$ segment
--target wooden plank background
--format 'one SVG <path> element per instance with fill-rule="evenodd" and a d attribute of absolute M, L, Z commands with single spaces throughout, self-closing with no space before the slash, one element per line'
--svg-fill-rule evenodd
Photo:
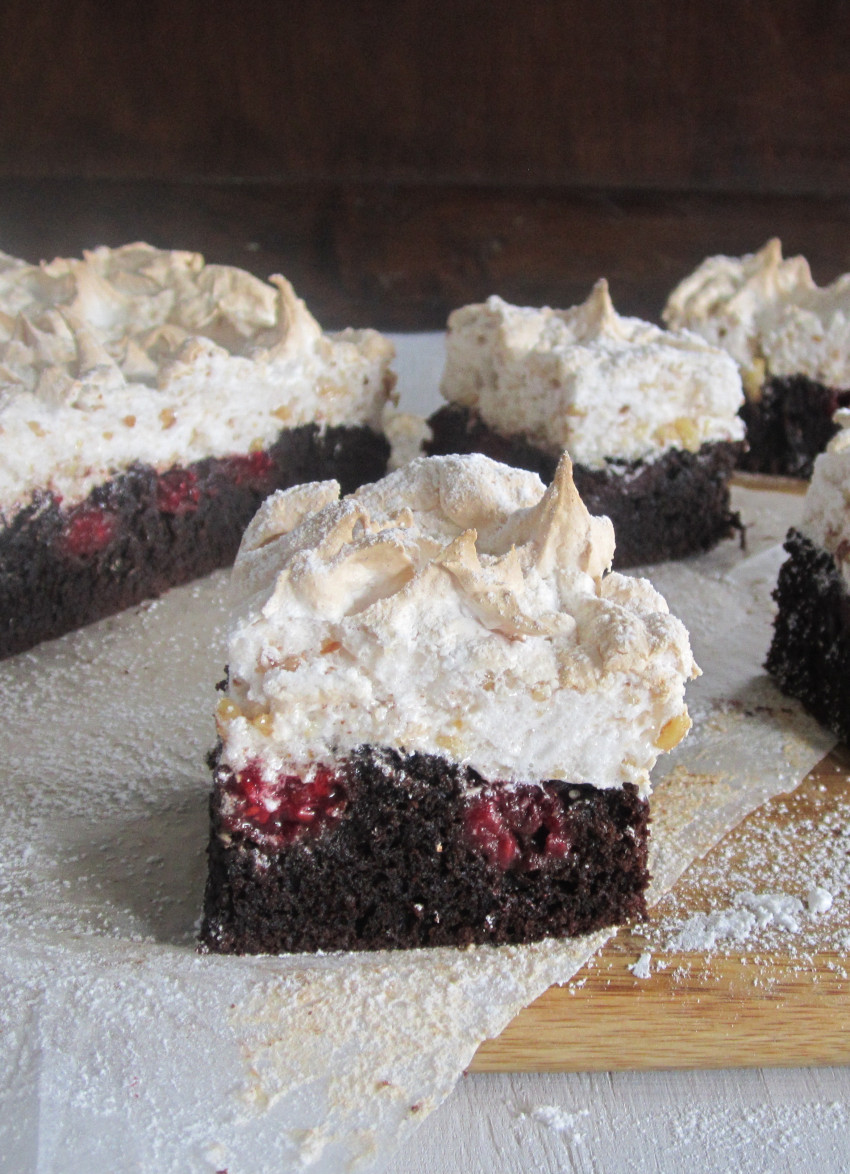
<path fill-rule="evenodd" d="M 450 307 L 495 291 L 515 300 L 571 304 L 603 273 L 610 277 L 619 309 L 656 317 L 671 286 L 708 252 L 753 250 L 775 232 L 811 258 L 820 281 L 850 268 L 850 133 L 850 5 L 844 0 L 694 0 L 532 0 L 523 6 L 503 0 L 358 2 L 338 0 L 204 0 L 6 0 L 0 7 L 0 248 L 33 259 L 139 236 L 169 246 L 199 248 L 212 260 L 240 263 L 262 275 L 286 271 L 326 325 L 363 324 L 406 329 L 441 327 Z"/>

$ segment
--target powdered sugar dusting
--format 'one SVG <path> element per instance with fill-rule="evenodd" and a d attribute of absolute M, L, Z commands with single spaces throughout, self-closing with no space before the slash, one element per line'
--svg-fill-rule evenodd
<path fill-rule="evenodd" d="M 777 1170 L 776 1161 L 797 1148 L 814 1118 L 838 1135 L 844 1133 L 850 1124 L 846 1107 L 835 1102 L 828 1104 L 805 1104 L 776 1107 L 772 1105 L 749 1105 L 741 1116 L 733 1115 L 728 1109 L 694 1108 L 681 1110 L 672 1121 L 676 1152 L 683 1157 L 697 1146 L 710 1152 L 722 1152 L 727 1161 L 734 1163 L 731 1168 L 741 1168 L 740 1163 L 745 1160 L 748 1174 Z M 753 1156 L 753 1144 L 757 1138 L 761 1156 Z"/>
<path fill-rule="evenodd" d="M 681 884 L 660 902 L 643 934 L 660 967 L 669 956 L 676 959 L 682 977 L 692 981 L 696 973 L 713 977 L 712 958 L 735 957 L 752 966 L 751 981 L 762 987 L 802 974 L 815 983 L 830 974 L 841 980 L 850 976 L 847 960 L 850 944 L 850 794 L 840 776 L 828 784 L 812 782 L 758 812 L 684 877 Z"/>
<path fill-rule="evenodd" d="M 636 979 L 643 980 L 649 978 L 651 971 L 652 952 L 648 951 L 644 951 L 636 962 L 629 967 L 630 970 Z"/>
<path fill-rule="evenodd" d="M 715 947 L 719 940 L 729 940 L 739 943 L 746 941 L 755 930 L 771 926 L 793 933 L 800 930 L 800 917 L 803 912 L 802 902 L 795 897 L 783 894 L 755 894 L 747 892 L 733 895 L 731 909 L 717 911 L 709 914 L 698 913 L 687 919 L 669 941 L 670 949 L 707 952 Z"/>
<path fill-rule="evenodd" d="M 808 890 L 806 898 L 806 903 L 810 912 L 814 914 L 825 913 L 830 909 L 833 903 L 833 894 L 820 886 L 814 886 Z"/>

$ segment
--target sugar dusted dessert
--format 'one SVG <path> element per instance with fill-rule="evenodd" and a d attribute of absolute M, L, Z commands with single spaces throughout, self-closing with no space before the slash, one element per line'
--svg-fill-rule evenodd
<path fill-rule="evenodd" d="M 743 398 L 739 373 L 727 354 L 692 334 L 668 332 L 641 320 L 617 315 L 603 279 L 584 303 L 569 310 L 519 308 L 493 296 L 484 304 L 466 306 L 450 315 L 442 393 L 448 403 L 429 419 L 434 438 L 426 448 L 431 454 L 478 451 L 550 479 L 563 450 L 571 453 L 576 484 L 589 510 L 612 518 L 617 538 L 617 567 L 688 555 L 711 547 L 733 529 L 727 483 L 743 438 L 743 427 L 737 414 Z"/>
<path fill-rule="evenodd" d="M 758 252 L 740 257 L 716 256 L 708 258 L 670 294 L 663 318 L 674 329 L 688 328 L 731 353 L 742 369 L 746 401 L 741 413 L 747 427 L 748 451 L 742 456 L 742 466 L 755 472 L 810 477 L 814 460 L 837 430 L 832 420 L 838 407 L 850 407 L 850 273 L 823 288 L 815 284 L 807 261 L 801 256 L 783 259 L 780 240 L 772 239 Z"/>
<path fill-rule="evenodd" d="M 836 423 L 840 430 L 824 453 L 816 458 L 812 479 L 807 492 L 800 529 L 790 531 L 785 544 L 789 556 L 781 568 L 774 596 L 778 609 L 766 667 L 786 693 L 799 699 L 815 716 L 845 742 L 850 743 L 850 410 L 837 413 Z"/>
<path fill-rule="evenodd" d="M 0 253 L 0 656 L 9 655 L 232 561 L 245 526 L 269 491 L 317 476 L 337 477 L 348 490 L 385 472 L 388 446 L 380 431 L 381 415 L 391 388 L 392 345 L 371 330 L 324 334 L 283 277 L 264 282 L 237 268 L 205 264 L 201 255 L 134 244 L 114 250 L 99 248 L 83 256 L 34 266 Z"/>
<path fill-rule="evenodd" d="M 418 459 L 384 479 L 341 499 L 336 482 L 309 484 L 270 496 L 247 530 L 232 574 L 238 617 L 230 637 L 228 682 L 218 708 L 209 868 L 201 942 L 211 952 L 272 952 L 517 942 L 582 933 L 643 914 L 646 882 L 650 773 L 659 754 L 675 746 L 691 726 L 684 700 L 685 681 L 697 673 L 686 632 L 648 581 L 609 572 L 615 540 L 609 519 L 590 517 L 573 484 L 570 459 L 564 455 L 548 490 L 535 474 L 474 455 Z"/>

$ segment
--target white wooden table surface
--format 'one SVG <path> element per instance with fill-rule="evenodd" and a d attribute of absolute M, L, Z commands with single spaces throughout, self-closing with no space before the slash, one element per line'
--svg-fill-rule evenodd
<path fill-rule="evenodd" d="M 387 1174 L 578 1174 L 728 1174 L 845 1174 L 850 1168 L 850 1068 L 813 1068 L 565 1074 L 474 1074 L 462 1079 L 449 1099 L 427 1119 L 413 1139 L 387 1166 Z"/>

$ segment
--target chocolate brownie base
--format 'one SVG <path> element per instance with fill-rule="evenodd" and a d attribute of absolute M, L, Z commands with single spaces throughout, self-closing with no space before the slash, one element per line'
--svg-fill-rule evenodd
<path fill-rule="evenodd" d="M 234 775 L 226 767 L 215 767 L 208 877 L 200 942 L 203 951 L 227 953 L 268 953 L 531 942 L 549 936 L 574 936 L 646 914 L 648 806 L 632 785 L 609 791 L 557 782 L 514 789 L 488 785 L 475 772 L 433 756 L 362 748 L 338 768 L 333 791 L 335 816 L 276 851 L 233 816 Z"/>
<path fill-rule="evenodd" d="M 270 450 L 245 456 L 207 459 L 159 474 L 150 466 L 135 466 L 94 489 L 85 501 L 65 510 L 51 493 L 42 494 L 0 529 L 0 659 L 123 609 L 232 562 L 246 526 L 265 497 L 274 490 L 310 480 L 336 478 L 345 493 L 384 475 L 390 449 L 384 437 L 365 426 L 335 427 L 322 431 L 314 424 L 283 431 Z"/>
<path fill-rule="evenodd" d="M 645 563 L 680 558 L 707 550 L 742 527 L 738 515 L 730 512 L 728 482 L 742 449 L 741 443 L 720 442 L 703 445 L 697 453 L 671 448 L 652 462 L 610 460 L 604 468 L 596 469 L 574 464 L 574 481 L 584 503 L 592 515 L 607 515 L 613 523 L 617 542 L 613 567 L 621 569 Z M 493 430 L 465 407 L 447 404 L 428 419 L 434 437 L 425 447 L 429 455 L 479 452 L 504 463 L 536 472 L 546 484 L 551 482 L 560 454 L 546 451 L 519 436 L 507 437 Z"/>
<path fill-rule="evenodd" d="M 772 641 L 765 666 L 783 692 L 800 700 L 813 715 L 844 741 L 850 743 L 850 594 L 831 554 L 816 545 L 793 529 L 784 544 L 789 556 L 780 570 L 774 596 L 778 606 Z"/>
<path fill-rule="evenodd" d="M 765 381 L 756 397 L 747 397 L 740 413 L 746 425 L 748 448 L 741 456 L 738 466 L 748 471 L 810 479 L 815 457 L 825 449 L 829 441 L 839 430 L 832 418 L 839 407 L 850 407 L 850 391 L 831 388 L 801 375 L 789 377 L 770 377 Z"/>

